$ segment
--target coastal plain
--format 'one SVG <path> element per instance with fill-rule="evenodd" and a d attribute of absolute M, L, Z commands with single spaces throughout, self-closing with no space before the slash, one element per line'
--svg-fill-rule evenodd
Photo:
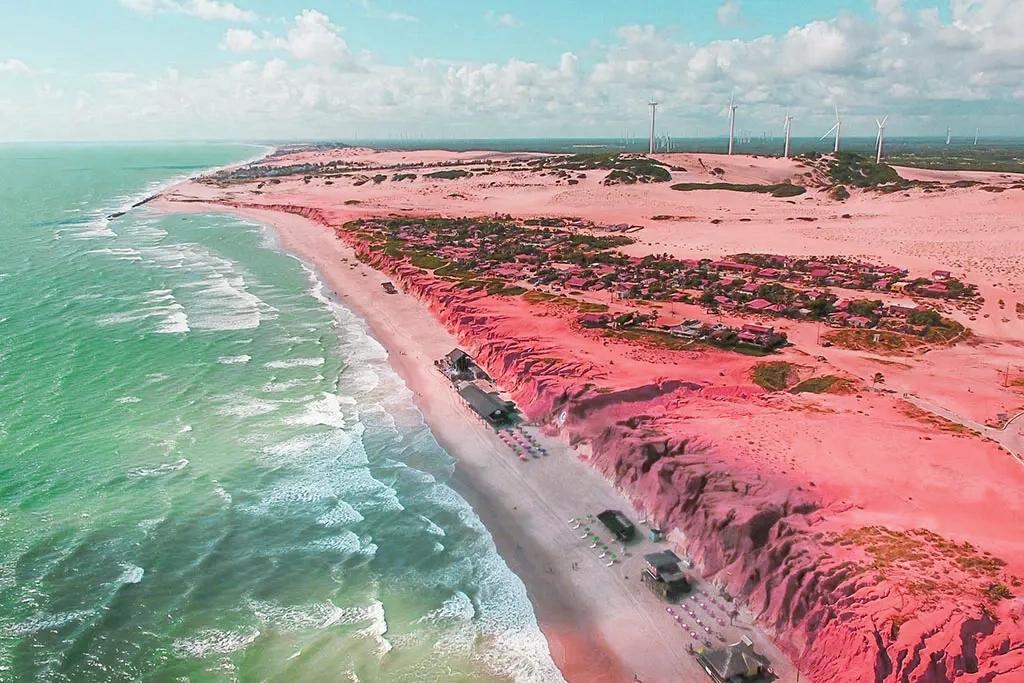
<path fill-rule="evenodd" d="M 411 389 L 438 439 L 459 461 L 456 478 L 498 542 L 499 549 L 527 586 L 556 661 L 568 680 L 696 680 L 704 673 L 687 651 L 688 640 L 637 580 L 639 553 L 610 569 L 576 545 L 568 520 L 628 501 L 631 513 L 667 530 L 669 544 L 692 560 L 702 589 L 745 606 L 739 620 L 783 680 L 834 681 L 1011 681 L 1024 679 L 1024 542 L 1018 521 L 1024 517 L 1024 299 L 1024 183 L 1014 174 L 881 168 L 848 159 L 694 155 L 563 155 L 391 150 L 314 146 L 280 150 L 261 161 L 173 186 L 149 205 L 159 211 L 232 212 L 277 228 L 283 245 L 314 266 L 344 302 L 362 315 Z M 432 363 L 456 346 L 467 350 L 521 409 L 553 454 L 539 461 L 519 462 L 490 428 L 476 421 Z M 466 271 L 465 262 L 490 262 L 477 240 L 454 246 L 443 233 L 456 221 L 497 224 L 508 245 L 540 233 L 607 256 L 581 262 L 586 274 L 547 279 L 513 258 L 501 273 Z M 780 345 L 717 343 L 712 332 L 694 341 L 674 333 L 689 324 L 756 334 L 763 327 L 786 341 Z M 670 292 L 636 271 L 657 266 L 666 280 L 688 267 L 700 281 Z M 901 306 L 922 322 L 893 322 Z"/>

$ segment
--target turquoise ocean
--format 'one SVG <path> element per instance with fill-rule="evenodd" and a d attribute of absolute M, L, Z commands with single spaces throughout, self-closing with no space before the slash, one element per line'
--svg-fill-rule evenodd
<path fill-rule="evenodd" d="M 360 319 L 331 298 L 315 273 L 278 248 L 267 229 L 226 216 L 160 216 L 140 207 L 115 220 L 106 218 L 173 180 L 257 155 L 260 148 L 237 145 L 0 145 L 0 681 L 560 681 L 522 584 L 498 555 L 492 539 L 469 505 L 447 485 L 455 463 L 434 439 L 407 390 Z"/>

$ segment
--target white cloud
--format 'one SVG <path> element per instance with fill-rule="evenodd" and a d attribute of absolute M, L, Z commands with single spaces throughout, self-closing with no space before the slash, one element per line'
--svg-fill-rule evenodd
<path fill-rule="evenodd" d="M 248 52 L 260 50 L 272 50 L 285 51 L 296 59 L 324 64 L 339 64 L 350 57 L 347 44 L 341 36 L 341 29 L 330 21 L 328 16 L 317 10 L 303 10 L 294 20 L 284 36 L 280 36 L 265 32 L 259 35 L 248 29 L 229 28 L 225 33 L 220 44 L 222 49 L 234 52 Z"/>
<path fill-rule="evenodd" d="M 510 13 L 499 13 L 489 9 L 484 15 L 485 20 L 492 24 L 507 28 L 518 28 L 522 26 L 522 22 L 516 17 Z"/>
<path fill-rule="evenodd" d="M 221 43 L 221 48 L 233 52 L 246 52 L 255 50 L 260 48 L 261 44 L 261 40 L 253 31 L 246 29 L 241 29 L 231 28 L 226 31 Z"/>
<path fill-rule="evenodd" d="M 720 24 L 724 26 L 735 26 L 741 24 L 743 20 L 742 9 L 738 0 L 725 0 L 718 8 L 716 12 L 717 19 Z"/>
<path fill-rule="evenodd" d="M 7 58 L 9 59 L 0 60 L 0 73 L 29 73 L 31 70 L 27 64 L 21 60 L 14 58 Z"/>
<path fill-rule="evenodd" d="M 241 22 L 253 21 L 258 17 L 254 12 L 244 9 L 231 2 L 219 0 L 119 0 L 121 5 L 132 11 L 146 15 L 151 15 L 159 13 L 176 13 L 208 20 L 213 20 Z"/>
<path fill-rule="evenodd" d="M 243 55 L 236 64 L 178 72 L 169 70 L 154 78 L 97 77 L 60 86 L 89 105 L 74 117 L 56 117 L 39 92 L 35 111 L 31 93 L 11 99 L 0 118 L 0 132 L 15 136 L 45 125 L 61 132 L 39 132 L 38 137 L 293 137 L 346 137 L 357 128 L 367 136 L 405 129 L 431 134 L 474 136 L 607 135 L 646 120 L 645 102 L 653 94 L 663 104 L 658 113 L 667 133 L 684 134 L 722 130 L 724 106 L 733 90 L 740 104 L 740 127 L 750 130 L 777 130 L 788 107 L 797 118 L 800 136 L 824 132 L 832 123 L 832 102 L 839 104 L 851 135 L 874 134 L 874 116 L 887 112 L 894 135 L 925 133 L 961 121 L 989 132 L 1012 132 L 1019 119 L 1019 100 L 1024 94 L 1024 8 L 1008 0 L 952 0 L 950 19 L 934 11 L 909 11 L 898 0 L 875 0 L 869 16 L 849 13 L 796 26 L 782 33 L 745 40 L 683 41 L 651 25 L 621 26 L 608 44 L 586 44 L 587 60 L 570 51 L 550 60 L 456 61 L 425 58 L 391 65 L 347 45 L 344 30 L 321 11 L 307 10 L 273 32 L 234 27 L 223 33 L 222 48 Z M 23 71 L 16 60 L 0 61 L 1 71 Z"/>
<path fill-rule="evenodd" d="M 299 59 L 327 63 L 336 62 L 345 56 L 348 51 L 347 43 L 340 37 L 340 29 L 332 23 L 327 15 L 317 10 L 302 10 L 296 18 L 281 46 Z"/>
<path fill-rule="evenodd" d="M 399 11 L 391 11 L 383 14 L 383 18 L 392 21 L 407 22 L 414 23 L 419 21 L 419 17 Z"/>

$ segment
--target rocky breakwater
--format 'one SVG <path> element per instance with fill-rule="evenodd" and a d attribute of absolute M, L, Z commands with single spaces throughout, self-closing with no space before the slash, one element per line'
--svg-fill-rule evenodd
<path fill-rule="evenodd" d="M 376 248 L 342 227 L 341 218 L 313 208 L 261 206 L 303 215 L 332 229 L 355 250 L 361 260 L 391 276 L 407 292 L 421 299 L 497 381 L 508 389 L 527 414 L 578 446 L 587 459 L 662 526 L 677 530 L 685 552 L 694 557 L 705 576 L 748 605 L 811 681 L 850 683 L 1007 683 L 1024 680 L 1024 606 L 1016 594 L 1022 582 L 1008 573 L 1003 561 L 967 543 L 955 543 L 924 529 L 864 525 L 850 519 L 849 508 L 809 490 L 791 476 L 768 475 L 745 465 L 742 449 L 712 442 L 701 434 L 699 416 L 722 401 L 721 388 L 671 377 L 609 391 L 595 390 L 610 370 L 565 346 L 573 340 L 532 334 L 520 305 L 517 312 L 483 293 L 466 290 Z M 741 391 L 736 400 L 751 400 Z"/>

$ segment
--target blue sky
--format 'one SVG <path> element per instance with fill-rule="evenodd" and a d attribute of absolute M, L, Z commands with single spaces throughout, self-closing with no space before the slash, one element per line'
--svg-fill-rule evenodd
<path fill-rule="evenodd" d="M 753 133 L 774 132 L 787 108 L 796 113 L 795 134 L 825 132 L 834 103 L 840 105 L 852 133 L 871 134 L 875 114 L 890 113 L 890 135 L 932 134 L 949 126 L 998 134 L 1018 132 L 1024 68 L 1024 3 L 1017 0 L 679 0 L 558 2 L 535 0 L 511 1 L 309 0 L 95 0 L 79 2 L 0 0 L 0 122 L 0 139 L 286 138 L 415 135 L 494 137 L 621 135 L 625 128 L 643 129 L 646 97 L 661 99 L 664 132 L 677 135 L 718 134 L 730 92 L 741 103 L 739 125 Z"/>

